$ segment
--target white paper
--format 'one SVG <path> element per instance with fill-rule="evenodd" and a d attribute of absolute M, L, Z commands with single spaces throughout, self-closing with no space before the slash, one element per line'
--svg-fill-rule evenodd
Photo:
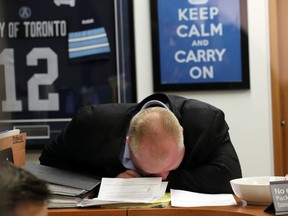
<path fill-rule="evenodd" d="M 171 192 L 171 206 L 176 207 L 193 207 L 214 206 L 220 206 L 235 205 L 237 204 L 232 194 L 208 194 L 198 193 L 180 190 L 175 190 L 171 189 L 170 194 Z"/>
<path fill-rule="evenodd" d="M 151 203 L 161 198 L 164 194 L 161 193 L 161 189 L 162 179 L 161 177 L 145 177 L 141 178 L 102 178 L 99 192 L 98 197 L 100 199 L 110 201 L 132 202 Z"/>
<path fill-rule="evenodd" d="M 159 177 L 145 177 L 143 178 L 131 178 L 127 179 L 119 178 L 102 178 L 99 193 L 97 198 L 89 199 L 84 199 L 76 205 L 79 207 L 83 207 L 101 205 L 107 204 L 126 203 L 152 203 L 158 201 L 163 195 L 164 197 L 168 182 L 162 182 L 162 179 Z"/>

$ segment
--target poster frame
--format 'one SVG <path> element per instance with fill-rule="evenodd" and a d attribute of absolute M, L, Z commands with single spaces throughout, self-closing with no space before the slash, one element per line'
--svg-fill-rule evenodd
<path fill-rule="evenodd" d="M 199 90 L 217 90 L 246 89 L 250 89 L 249 53 L 248 30 L 247 1 L 248 0 L 239 0 L 239 13 L 240 25 L 238 28 L 240 35 L 240 46 L 241 66 L 242 64 L 241 73 L 241 79 L 237 80 L 224 80 L 226 79 L 216 81 L 210 80 L 206 82 L 201 81 L 201 82 L 194 81 L 188 82 L 179 82 L 175 81 L 171 82 L 163 81 L 161 77 L 161 73 L 165 72 L 163 68 L 161 68 L 161 59 L 163 58 L 163 54 L 161 57 L 160 42 L 160 32 L 167 31 L 167 29 L 161 28 L 159 26 L 159 20 L 163 18 L 159 16 L 158 4 L 160 0 L 150 0 L 151 29 L 152 45 L 152 53 L 153 75 L 153 83 L 154 91 L 176 91 Z M 179 2 L 184 1 L 194 1 L 192 0 L 183 0 L 179 1 L 175 1 L 175 8 L 179 7 L 178 6 Z M 164 59 L 163 62 L 168 62 L 168 59 Z M 234 67 L 231 64 L 230 67 Z M 218 0 L 212 0 L 215 1 L 220 1 Z M 168 49 L 170 48 L 166 47 Z"/>

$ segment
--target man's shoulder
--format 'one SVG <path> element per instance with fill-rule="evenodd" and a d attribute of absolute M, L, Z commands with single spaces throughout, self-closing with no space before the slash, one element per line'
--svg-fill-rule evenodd
<path fill-rule="evenodd" d="M 187 98 L 182 96 L 174 95 L 168 95 L 169 99 L 170 97 L 171 102 L 175 104 L 178 108 L 183 109 L 202 109 L 214 111 L 220 111 L 220 109 L 208 102 L 197 99 L 191 98 Z"/>

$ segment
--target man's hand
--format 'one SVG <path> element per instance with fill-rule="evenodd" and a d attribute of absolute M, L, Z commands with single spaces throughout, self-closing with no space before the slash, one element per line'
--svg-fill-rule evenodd
<path fill-rule="evenodd" d="M 118 178 L 132 178 L 141 177 L 141 176 L 137 171 L 133 170 L 126 170 L 126 171 L 121 173 L 116 176 Z"/>

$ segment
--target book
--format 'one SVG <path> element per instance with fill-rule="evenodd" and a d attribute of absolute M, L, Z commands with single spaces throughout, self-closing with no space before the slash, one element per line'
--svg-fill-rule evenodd
<path fill-rule="evenodd" d="M 48 187 L 52 194 L 59 195 L 75 197 L 82 197 L 87 196 L 85 195 L 90 191 L 82 189 L 68 186 L 55 184 L 51 183 L 48 183 Z"/>
<path fill-rule="evenodd" d="M 52 194 L 51 198 L 48 201 L 48 206 L 47 204 L 48 209 L 57 208 L 75 208 L 77 207 L 77 203 L 82 199 L 77 197 L 72 196 L 68 196 Z"/>

